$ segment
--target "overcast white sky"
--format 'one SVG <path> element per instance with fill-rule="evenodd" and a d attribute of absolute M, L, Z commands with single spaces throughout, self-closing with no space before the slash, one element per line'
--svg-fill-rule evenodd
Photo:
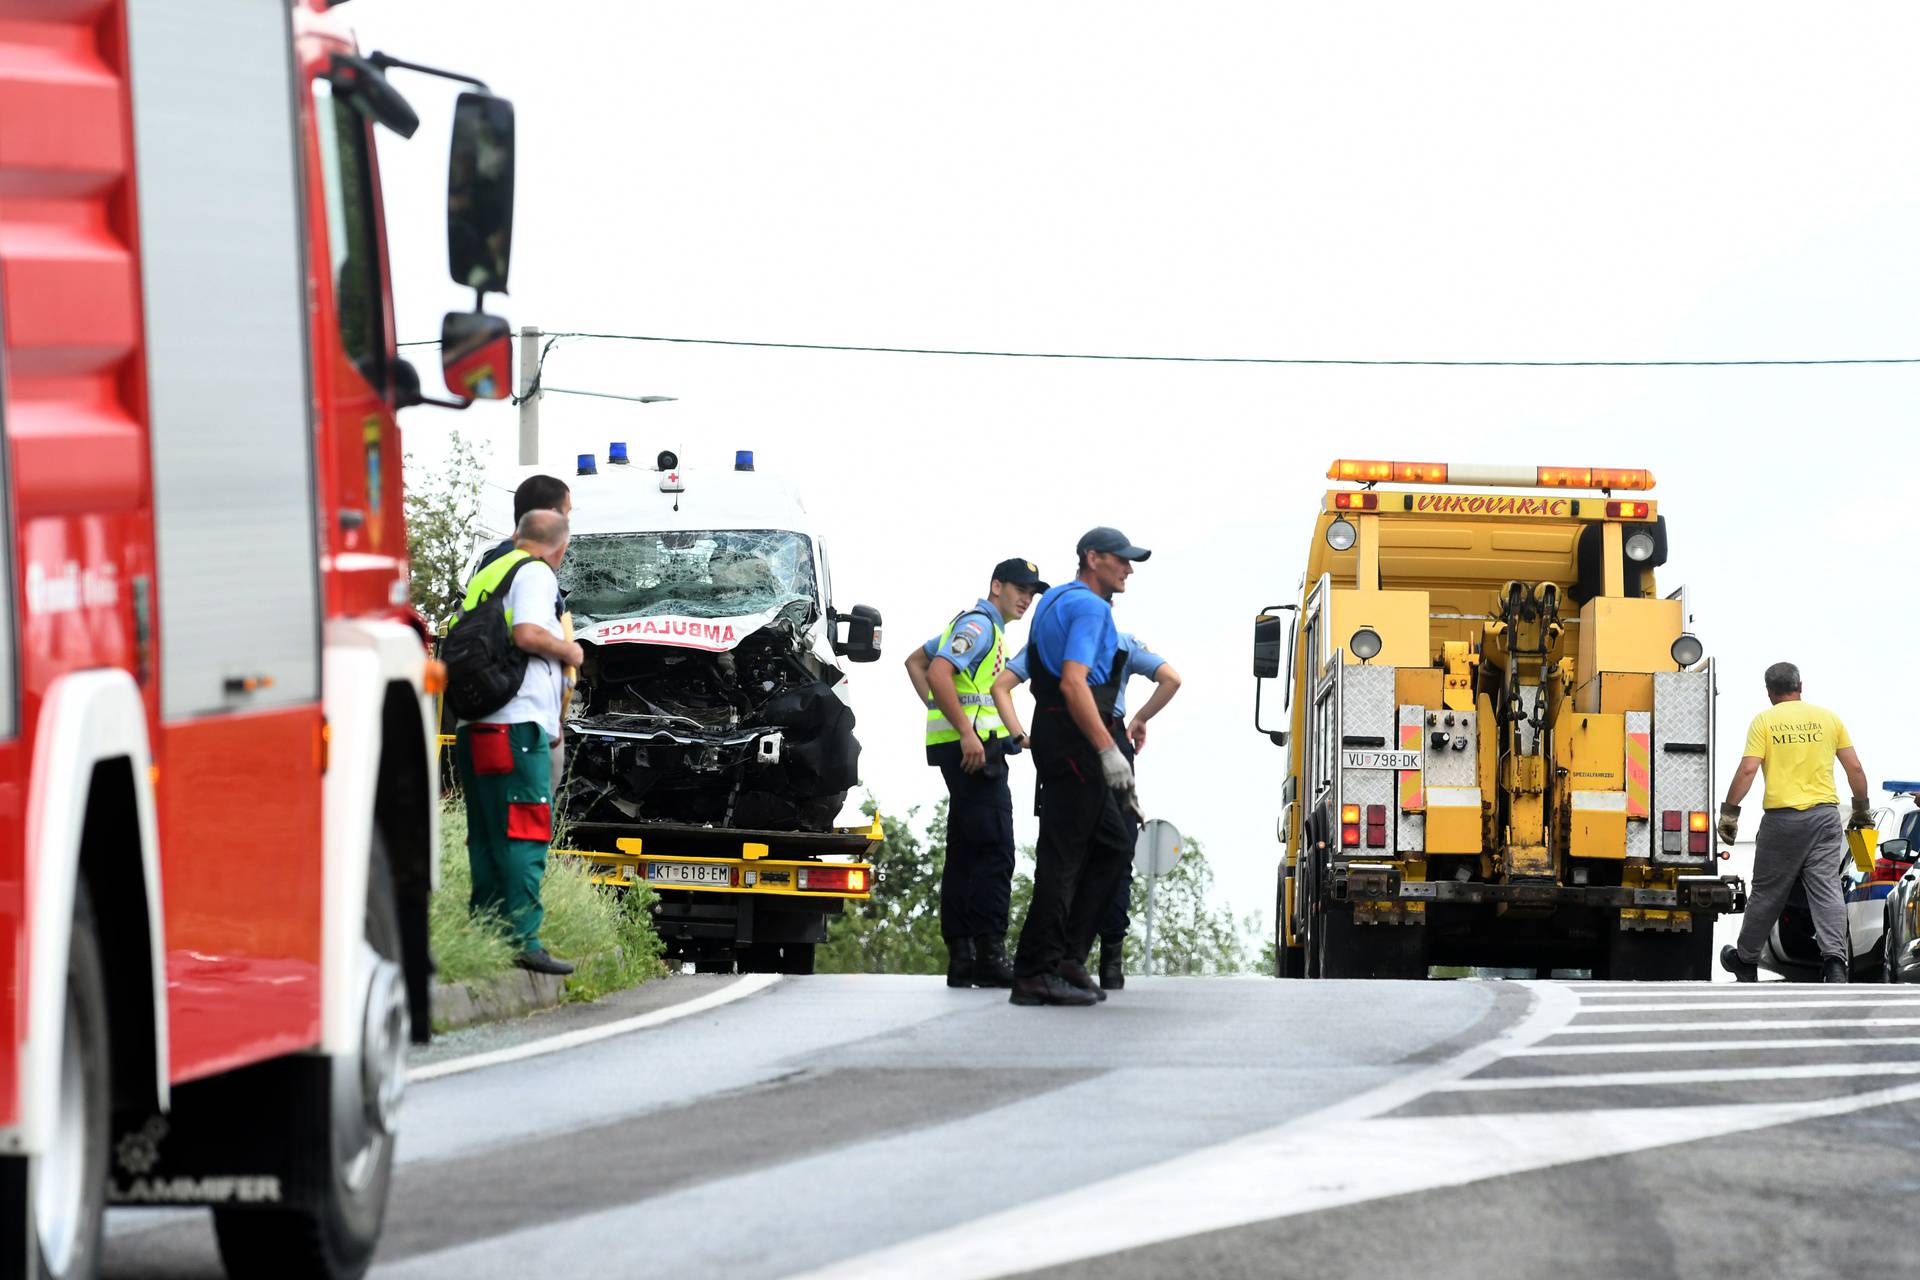
<path fill-rule="evenodd" d="M 519 186 L 512 296 L 494 302 L 516 325 L 696 337 L 1028 350 L 1351 358 L 1659 360 L 1920 355 L 1919 13 L 1909 4 L 1122 4 L 693 3 L 359 0 L 345 10 L 367 46 L 481 75 L 518 106 Z M 1188 681 L 1139 762 L 1145 805 L 1207 843 L 1222 891 L 1238 910 L 1272 910 L 1281 753 L 1251 731 L 1250 620 L 1262 604 L 1294 597 L 1326 464 L 1337 456 L 1653 468 L 1673 543 L 1662 586 L 1691 585 L 1699 633 L 1721 666 L 1722 786 L 1770 661 L 1799 661 L 1810 697 L 1844 716 L 1874 782 L 1920 771 L 1915 735 L 1912 438 L 1920 366 L 1620 370 L 1310 368 L 973 359 L 577 341 L 555 349 L 551 385 L 681 398 L 650 408 L 564 396 L 544 401 L 547 461 L 626 439 L 638 457 L 675 446 L 693 475 L 745 446 L 801 488 L 832 546 L 839 605 L 874 604 L 887 618 L 888 656 L 853 673 L 867 784 L 896 813 L 944 794 L 920 753 L 921 717 L 897 661 L 981 592 L 996 560 L 1018 553 L 1064 581 L 1081 530 L 1112 523 L 1155 552 L 1118 605 L 1119 620 L 1173 660 Z M 448 87 L 395 73 L 426 122 L 413 144 L 381 143 L 403 339 L 435 336 L 441 311 L 470 305 L 446 280 L 443 211 Z M 456 427 L 514 457 L 515 409 L 489 404 L 459 415 L 418 408 L 404 422 L 410 447 L 431 460 Z M 1031 839 L 1030 786 L 1016 785 L 1022 839 Z"/>

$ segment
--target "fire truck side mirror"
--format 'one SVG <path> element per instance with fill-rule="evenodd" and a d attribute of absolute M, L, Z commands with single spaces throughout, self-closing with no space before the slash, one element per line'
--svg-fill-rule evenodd
<path fill-rule="evenodd" d="M 515 138 L 513 104 L 489 93 L 469 92 L 460 94 L 455 105 L 448 173 L 448 236 L 450 272 L 454 282 L 482 293 L 507 291 L 511 251 L 515 171 Z"/>
<path fill-rule="evenodd" d="M 444 316 L 440 349 L 445 385 L 450 392 L 466 399 L 500 399 L 508 396 L 511 386 L 511 331 L 507 319 L 478 312 L 452 312 Z"/>
<path fill-rule="evenodd" d="M 1270 679 L 1279 677 L 1281 673 L 1283 635 L 1283 619 L 1276 617 L 1263 615 L 1255 621 L 1253 652 L 1253 673 L 1256 679 Z"/>

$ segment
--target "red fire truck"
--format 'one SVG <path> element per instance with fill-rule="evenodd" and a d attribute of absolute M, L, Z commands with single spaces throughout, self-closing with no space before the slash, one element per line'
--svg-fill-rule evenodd
<path fill-rule="evenodd" d="M 419 121 L 387 75 L 396 69 L 461 79 L 449 168 L 449 268 L 477 297 L 506 288 L 513 175 L 512 107 L 476 81 L 374 53 L 362 56 L 328 0 L 0 0 L 0 555 L 9 589 L 0 597 L 0 1275 L 87 1276 L 98 1266 L 104 1205 L 210 1205 L 226 1265 L 237 1274 L 352 1276 L 366 1270 L 384 1215 L 408 1043 L 428 1028 L 426 914 L 435 839 L 430 667 L 410 613 L 396 410 L 425 401 L 417 374 L 397 353 L 373 130 L 411 135 Z M 451 408 L 507 388 L 507 326 L 477 310 L 447 320 Z"/>

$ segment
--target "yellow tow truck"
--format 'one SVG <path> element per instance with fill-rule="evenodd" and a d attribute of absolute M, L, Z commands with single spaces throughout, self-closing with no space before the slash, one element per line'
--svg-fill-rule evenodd
<path fill-rule="evenodd" d="M 1425 978 L 1433 965 L 1580 971 L 1618 979 L 1708 979 L 1714 917 L 1745 908 L 1745 884 L 1719 873 L 1712 827 L 1715 667 L 1690 631 L 1685 590 L 1660 594 L 1654 573 L 1667 559 L 1667 523 L 1648 496 L 1654 476 L 1643 469 L 1488 466 L 1340 459 L 1318 512 L 1299 602 L 1268 607 L 1255 622 L 1256 727 L 1289 752 L 1278 832 L 1284 847 L 1275 906 L 1278 976 Z M 1276 702 L 1285 720 L 1267 727 Z"/>

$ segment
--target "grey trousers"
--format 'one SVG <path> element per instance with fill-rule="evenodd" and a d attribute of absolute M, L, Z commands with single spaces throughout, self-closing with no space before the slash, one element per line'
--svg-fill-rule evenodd
<path fill-rule="evenodd" d="M 1744 962 L 1755 963 L 1771 930 L 1785 906 L 1793 883 L 1798 880 L 1803 887 L 1823 958 L 1850 959 L 1846 911 L 1840 881 L 1843 860 L 1847 857 L 1843 824 L 1837 805 L 1820 805 L 1805 810 L 1777 809 L 1765 811 L 1758 830 L 1751 889 L 1737 944 L 1737 953 Z"/>

